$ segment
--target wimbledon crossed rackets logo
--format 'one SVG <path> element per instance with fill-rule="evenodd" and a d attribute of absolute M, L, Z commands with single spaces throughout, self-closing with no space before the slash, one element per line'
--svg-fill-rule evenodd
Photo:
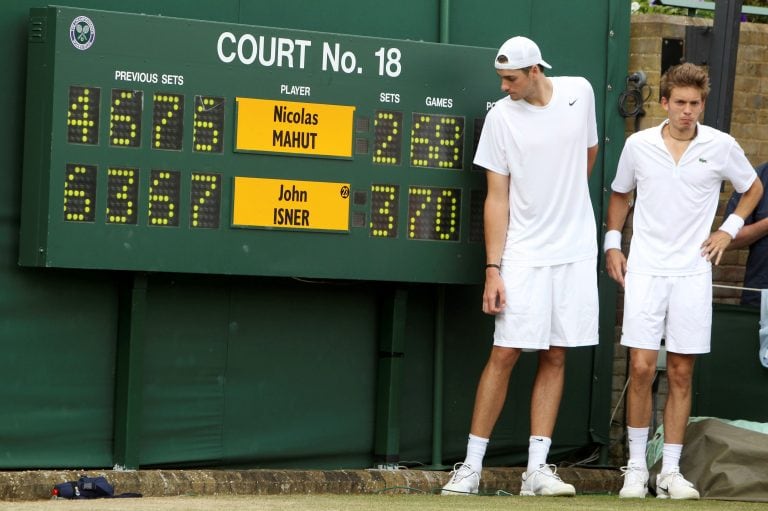
<path fill-rule="evenodd" d="M 95 38 L 95 28 L 93 23 L 87 16 L 78 16 L 72 21 L 69 33 L 71 41 L 74 47 L 80 50 L 86 50 L 93 45 Z"/>

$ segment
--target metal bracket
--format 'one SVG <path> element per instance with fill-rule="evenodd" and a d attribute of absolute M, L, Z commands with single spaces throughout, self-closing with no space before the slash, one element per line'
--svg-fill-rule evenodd
<path fill-rule="evenodd" d="M 710 57 L 710 51 L 713 40 L 713 32 L 712 27 L 704 26 L 686 26 L 685 37 L 685 61 L 698 65 L 707 65 Z"/>
<path fill-rule="evenodd" d="M 661 67 L 660 74 L 664 74 L 670 67 L 683 63 L 684 48 L 685 44 L 683 39 L 671 38 L 663 38 L 662 42 L 661 57 Z"/>

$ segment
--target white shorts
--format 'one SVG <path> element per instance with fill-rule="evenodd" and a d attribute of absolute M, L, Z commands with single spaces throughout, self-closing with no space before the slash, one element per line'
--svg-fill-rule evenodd
<path fill-rule="evenodd" d="M 625 277 L 625 290 L 623 328 L 621 344 L 630 347 L 654 350 L 659 350 L 661 338 L 664 338 L 667 351 L 681 354 L 701 354 L 710 352 L 712 312 L 712 271 L 688 276 L 654 276 L 628 272 Z"/>
<path fill-rule="evenodd" d="M 505 285 L 506 305 L 504 310 L 495 317 L 494 346 L 519 348 L 530 350 L 548 349 L 552 346 L 567 347 L 589 346 L 598 344 L 598 313 L 599 309 L 597 287 L 596 258 L 555 266 L 533 267 L 503 267 L 502 276 Z"/>

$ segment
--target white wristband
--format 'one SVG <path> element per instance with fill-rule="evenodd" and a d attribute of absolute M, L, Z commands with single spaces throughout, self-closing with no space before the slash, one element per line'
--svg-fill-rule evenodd
<path fill-rule="evenodd" d="M 607 251 L 610 249 L 616 249 L 621 250 L 621 243 L 622 235 L 620 231 L 616 230 L 610 230 L 605 233 L 604 243 L 603 248 L 605 253 Z"/>
<path fill-rule="evenodd" d="M 720 227 L 719 229 L 729 234 L 731 238 L 735 238 L 739 231 L 744 225 L 744 220 L 739 216 L 735 214 L 730 214 Z"/>

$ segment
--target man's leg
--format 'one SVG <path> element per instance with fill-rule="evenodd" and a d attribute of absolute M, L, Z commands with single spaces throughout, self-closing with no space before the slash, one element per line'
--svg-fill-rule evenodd
<path fill-rule="evenodd" d="M 664 440 L 662 464 L 662 468 L 657 480 L 658 496 L 662 498 L 689 499 L 699 499 L 699 492 L 680 473 L 679 465 L 687 423 L 690 416 L 692 377 L 696 355 L 667 352 L 668 397 L 664 412 Z"/>
<path fill-rule="evenodd" d="M 652 411 L 652 385 L 656 374 L 658 351 L 649 349 L 630 348 L 629 354 L 630 360 L 630 369 L 627 399 L 627 433 L 629 452 L 629 459 L 626 467 L 621 468 L 624 472 L 624 484 L 619 493 L 620 498 L 643 498 L 647 495 L 648 473 L 646 458 L 647 443 Z"/>
<path fill-rule="evenodd" d="M 575 496 L 575 487 L 562 481 L 553 466 L 546 463 L 563 393 L 567 347 L 593 346 L 598 344 L 598 327 L 599 305 L 595 270 L 597 263 L 596 258 L 550 267 L 551 278 L 549 292 L 551 297 L 550 318 L 550 333 L 547 338 L 550 349 L 539 351 L 538 367 L 531 395 L 531 435 L 529 439 L 528 467 L 523 475 L 520 494 L 526 496 Z"/>
<path fill-rule="evenodd" d="M 680 472 L 679 466 L 686 429 L 691 409 L 692 389 L 692 378 L 696 354 L 709 352 L 711 343 L 712 301 L 712 274 L 708 272 L 701 274 L 675 278 L 670 302 L 667 325 L 667 360 L 668 396 L 664 412 L 664 427 L 665 433 L 661 472 L 657 480 L 657 496 L 662 498 L 685 499 L 697 499 L 701 496 L 692 483 L 686 480 Z"/>
<path fill-rule="evenodd" d="M 521 349 L 494 346 L 481 376 L 478 384 L 469 437 L 466 457 L 464 461 L 453 473 L 452 477 L 442 490 L 442 495 L 467 495 L 477 492 L 482 464 L 489 438 L 503 408 L 512 371 L 520 355 Z"/>
<path fill-rule="evenodd" d="M 652 410 L 652 385 L 656 373 L 658 352 L 657 350 L 630 348 L 630 379 L 627 394 L 627 425 L 634 428 L 646 428 L 650 426 Z"/>
<path fill-rule="evenodd" d="M 511 373 L 520 356 L 521 350 L 517 348 L 510 348 L 494 346 L 492 350 L 488 361 L 481 375 L 477 388 L 470 433 L 480 438 L 489 438 L 505 403 Z"/>
<path fill-rule="evenodd" d="M 574 486 L 563 482 L 560 477 L 547 466 L 546 461 L 563 391 L 565 369 L 566 349 L 562 347 L 552 347 L 548 350 L 539 351 L 539 362 L 531 397 L 531 435 L 529 441 L 529 452 L 528 465 L 523 477 L 521 495 L 528 496 L 540 495 L 557 496 L 571 496 L 576 494 Z"/>
<path fill-rule="evenodd" d="M 545 465 L 547 457 L 563 391 L 566 351 L 561 347 L 553 347 L 548 350 L 540 350 L 537 371 L 533 386 L 531 398 L 531 435 L 529 439 L 529 454 L 527 468 L 527 473 L 532 473 Z"/>
<path fill-rule="evenodd" d="M 565 369 L 566 349 L 561 347 L 552 347 L 548 350 L 539 351 L 538 367 L 532 391 L 531 402 L 531 435 L 550 438 L 555 426 L 563 390 Z"/>
<path fill-rule="evenodd" d="M 668 397 L 664 412 L 664 421 L 665 443 L 676 444 L 682 444 L 691 409 L 692 376 L 696 355 L 672 353 L 668 351 L 667 358 Z"/>

